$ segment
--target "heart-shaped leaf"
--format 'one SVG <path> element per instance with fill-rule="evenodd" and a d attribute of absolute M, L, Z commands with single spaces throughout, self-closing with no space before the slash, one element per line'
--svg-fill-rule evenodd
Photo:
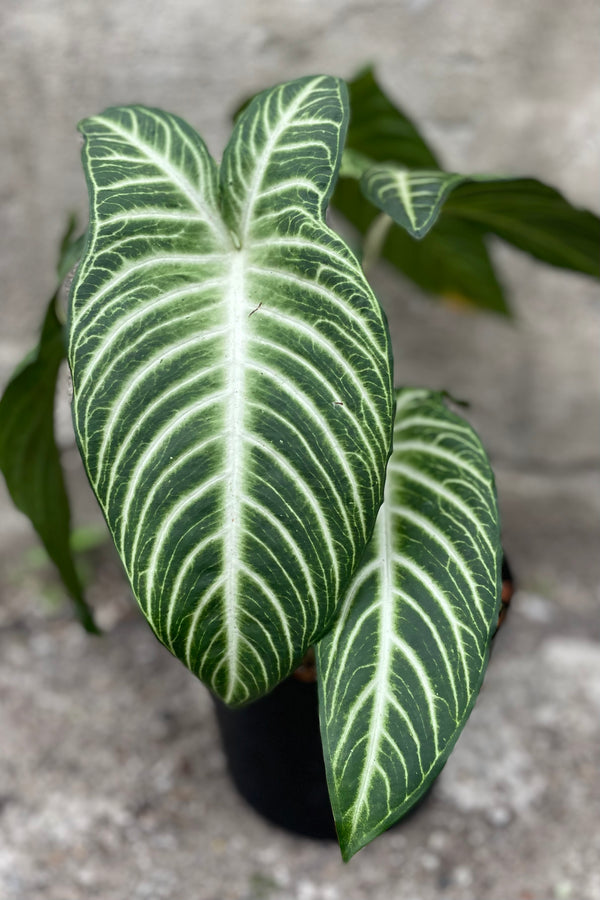
<path fill-rule="evenodd" d="M 342 851 L 345 860 L 397 820 L 423 795 L 445 762 L 473 706 L 483 678 L 500 602 L 500 540 L 494 481 L 485 453 L 471 427 L 446 407 L 440 394 L 417 390 L 398 391 L 393 453 L 389 463 L 385 495 L 373 536 L 345 598 L 338 622 L 317 647 L 321 726 L 330 795 Z"/>
<path fill-rule="evenodd" d="M 219 170 L 199 136 L 178 117 L 143 107 L 115 108 L 82 123 L 83 159 L 90 192 L 90 228 L 71 298 L 69 355 L 74 387 L 74 422 L 82 457 L 143 612 L 160 640 L 227 703 L 237 706 L 265 693 L 290 672 L 309 645 L 319 639 L 329 625 L 372 530 L 383 493 L 385 467 L 391 444 L 392 403 L 389 336 L 379 307 L 350 249 L 323 222 L 337 172 L 348 115 L 344 83 L 329 77 L 301 78 L 258 95 L 239 117 Z"/>

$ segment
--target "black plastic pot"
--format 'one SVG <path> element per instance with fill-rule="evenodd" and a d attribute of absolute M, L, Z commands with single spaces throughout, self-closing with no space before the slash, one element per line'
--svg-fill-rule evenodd
<path fill-rule="evenodd" d="M 215 699 L 216 714 L 230 774 L 239 792 L 248 803 L 268 820 L 292 832 L 318 839 L 336 839 L 336 833 L 328 796 L 318 720 L 317 684 L 289 678 L 276 687 L 271 693 L 246 708 L 231 710 Z"/>

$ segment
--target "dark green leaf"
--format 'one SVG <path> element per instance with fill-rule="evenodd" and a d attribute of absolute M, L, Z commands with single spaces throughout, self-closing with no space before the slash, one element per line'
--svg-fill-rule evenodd
<path fill-rule="evenodd" d="M 85 602 L 82 587 L 74 565 L 69 544 L 70 514 L 58 449 L 55 442 L 53 417 L 56 382 L 60 365 L 65 356 L 62 327 L 56 315 L 56 293 L 49 303 L 38 347 L 20 366 L 7 386 L 0 402 L 0 468 L 4 474 L 9 492 L 17 508 L 27 515 L 42 541 L 49 556 L 55 564 L 74 603 L 79 618 L 86 629 L 91 632 L 97 631 L 90 611 Z"/>
<path fill-rule="evenodd" d="M 550 264 L 600 277 L 600 220 L 590 212 L 574 208 L 559 192 L 536 180 L 493 175 L 474 175 L 466 176 L 438 171 L 406 169 L 389 163 L 370 166 L 362 173 L 361 188 L 368 199 L 416 238 L 421 238 L 429 232 L 440 216 L 454 228 L 458 222 L 472 222 L 484 231 L 493 233 L 521 249 Z"/>
<path fill-rule="evenodd" d="M 377 162 L 396 162 L 411 168 L 441 168 L 433 151 L 427 144 L 411 120 L 389 100 L 376 81 L 372 68 L 367 68 L 348 83 L 350 102 L 351 117 L 345 146 Z"/>
<path fill-rule="evenodd" d="M 466 221 L 450 221 L 442 218 L 431 232 L 418 242 L 396 225 L 391 229 L 383 249 L 384 257 L 393 262 L 406 275 L 427 292 L 438 295 L 451 305 L 477 307 L 504 315 L 510 315 L 510 311 L 490 258 L 481 229 Z"/>
<path fill-rule="evenodd" d="M 460 219 L 475 223 L 484 230 L 495 234 L 546 263 L 594 276 L 600 278 L 600 219 L 590 211 L 573 207 L 558 191 L 534 179 L 517 178 L 507 181 L 494 181 L 462 184 L 454 190 L 447 200 L 441 217 L 453 223 Z"/>

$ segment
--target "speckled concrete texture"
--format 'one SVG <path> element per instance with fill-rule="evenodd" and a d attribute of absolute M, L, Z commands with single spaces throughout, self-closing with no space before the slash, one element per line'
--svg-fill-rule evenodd
<path fill-rule="evenodd" d="M 114 555 L 104 546 L 88 560 L 91 599 L 107 634 L 91 639 L 72 623 L 51 575 L 35 566 L 28 524 L 11 509 L 0 484 L 0 900 L 421 900 L 600 900 L 600 468 L 598 463 L 600 298 L 596 284 L 535 263 L 501 244 L 492 248 L 516 314 L 511 322 L 444 309 L 380 267 L 373 282 L 388 311 L 394 344 L 397 383 L 442 386 L 471 402 L 470 415 L 495 461 L 506 548 L 521 587 L 506 625 L 497 640 L 488 676 L 472 718 L 428 801 L 414 817 L 376 841 L 345 867 L 335 846 L 290 837 L 264 823 L 237 797 L 227 777 L 207 694 L 155 640 L 135 610 Z M 242 96 L 280 80 L 320 70 L 350 77 L 364 62 L 375 62 L 384 88 L 414 116 L 449 166 L 460 171 L 506 171 L 543 177 L 578 203 L 598 209 L 600 86 L 595 75 L 600 17 L 594 0 L 507 2 L 420 0 L 301 0 L 285 5 L 259 0 L 77 3 L 72 0 L 3 0 L 0 9 L 0 198 L 0 385 L 33 341 L 43 305 L 53 286 L 53 255 L 68 209 L 85 216 L 86 201 L 74 123 L 112 103 L 142 101 L 178 112 L 198 128 L 218 157 L 230 130 L 230 113 Z M 79 524 L 99 520 L 74 450 L 63 382 L 58 428 Z"/>
<path fill-rule="evenodd" d="M 519 592 L 509 618 L 497 638 L 486 682 L 471 720 L 427 802 L 415 815 L 343 864 L 337 846 L 289 836 L 259 819 L 237 796 L 227 776 L 207 693 L 155 640 L 134 609 L 113 557 L 105 550 L 92 562 L 97 576 L 90 594 L 107 632 L 103 638 L 88 638 L 77 625 L 49 610 L 50 596 L 43 572 L 24 574 L 26 560 L 5 560 L 0 615 L 0 897 L 4 900 L 257 900 L 547 900 L 596 900 L 600 895 L 600 665 L 597 585 L 590 565 L 581 578 L 539 566 L 539 583 Z M 526 480 L 514 482 L 509 504 L 516 509 L 531 504 L 535 490 Z M 581 532 L 579 558 L 591 547 Z M 551 530 L 540 535 L 552 547 Z"/>

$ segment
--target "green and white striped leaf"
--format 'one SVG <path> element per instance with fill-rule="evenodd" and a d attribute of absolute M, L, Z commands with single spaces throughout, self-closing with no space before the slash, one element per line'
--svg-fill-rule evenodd
<path fill-rule="evenodd" d="M 370 534 L 383 494 L 384 471 L 391 445 L 392 405 L 389 335 L 380 308 L 349 248 L 324 223 L 324 213 L 335 181 L 347 122 L 347 98 L 342 81 L 317 76 L 283 84 L 256 97 L 238 119 L 219 170 L 197 133 L 174 115 L 140 106 L 115 108 L 83 122 L 83 160 L 90 193 L 90 222 L 83 258 L 72 289 L 68 357 L 73 375 L 75 428 L 83 459 L 141 608 L 159 639 L 230 706 L 246 703 L 273 688 L 329 626 Z"/>
<path fill-rule="evenodd" d="M 437 220 L 444 204 L 450 193 L 460 185 L 470 181 L 491 181 L 502 180 L 500 176 L 466 176 L 435 170 L 410 170 L 390 164 L 369 167 L 361 177 L 361 188 L 364 194 L 373 204 L 386 213 L 399 225 L 406 229 L 413 238 L 423 238 L 430 230 Z"/>
<path fill-rule="evenodd" d="M 409 389 L 398 392 L 393 451 L 388 470 L 385 496 L 370 543 L 345 598 L 338 622 L 317 646 L 321 729 L 330 795 L 342 851 L 345 860 L 405 814 L 425 792 L 443 766 L 473 706 L 483 678 L 500 600 L 500 549 L 498 516 L 493 476 L 481 444 L 470 426 L 446 407 L 440 394 Z"/>

